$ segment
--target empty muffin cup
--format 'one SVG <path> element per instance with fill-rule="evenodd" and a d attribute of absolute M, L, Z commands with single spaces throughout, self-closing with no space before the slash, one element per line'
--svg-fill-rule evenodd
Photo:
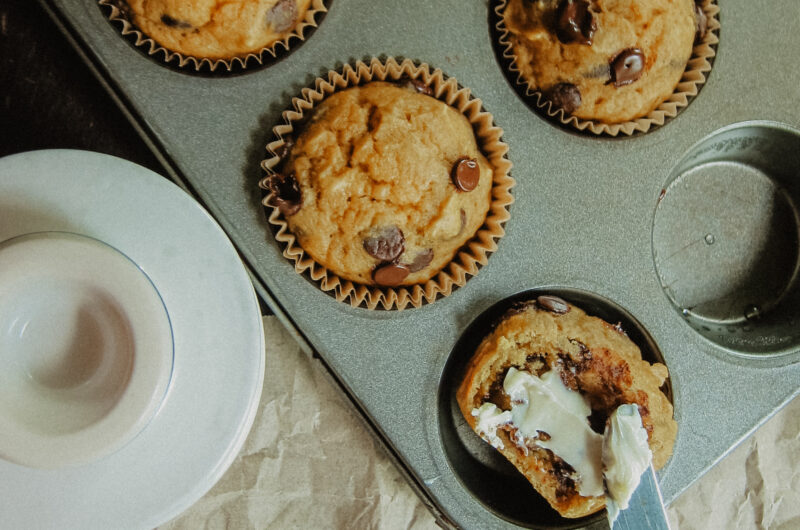
<path fill-rule="evenodd" d="M 439 428 L 443 449 L 451 469 L 463 487 L 480 503 L 493 514 L 514 524 L 530 528 L 561 528 L 608 527 L 604 510 L 582 518 L 572 519 L 561 517 L 510 462 L 474 432 L 464 418 L 458 404 L 457 393 L 473 356 L 484 338 L 489 335 L 508 312 L 546 298 L 558 297 L 583 310 L 588 315 L 599 318 L 612 325 L 618 332 L 624 332 L 641 351 L 642 359 L 651 363 L 664 363 L 660 350 L 648 332 L 632 315 L 619 305 L 595 293 L 573 288 L 554 287 L 526 290 L 499 301 L 485 310 L 467 326 L 452 350 L 442 373 L 437 399 Z M 671 403 L 672 399 L 671 382 L 668 377 L 660 390 Z"/>
<path fill-rule="evenodd" d="M 694 146 L 674 168 L 660 198 L 653 221 L 652 240 L 654 263 L 662 288 L 675 309 L 695 331 L 719 347 L 738 353 L 771 356 L 796 352 L 800 346 L 800 283 L 797 278 L 800 267 L 800 191 L 800 130 L 775 122 L 746 122 L 722 128 Z"/>

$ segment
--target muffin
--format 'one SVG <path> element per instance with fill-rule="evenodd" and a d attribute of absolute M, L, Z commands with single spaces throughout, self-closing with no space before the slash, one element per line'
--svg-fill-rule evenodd
<path fill-rule="evenodd" d="M 196 57 L 223 58 L 236 56 L 258 51 L 286 37 L 303 17 L 312 0 L 205 0 L 201 2 L 187 2 L 179 0 L 127 0 L 136 25 L 145 33 L 167 49 Z"/>
<path fill-rule="evenodd" d="M 696 43 L 702 43 L 706 37 L 709 19 L 707 13 L 692 0 L 508 0 L 502 15 L 511 57 L 522 81 L 531 90 L 543 95 L 544 100 L 552 104 L 551 110 L 563 110 L 563 115 L 604 124 L 619 124 L 648 116 L 673 95 L 687 70 Z"/>
<path fill-rule="evenodd" d="M 288 49 L 290 38 L 303 38 L 303 31 L 307 26 L 316 24 L 314 20 L 316 13 L 326 11 L 322 0 L 208 0 L 189 2 L 174 0 L 100 0 L 100 4 L 112 7 L 109 19 L 123 23 L 123 35 L 135 35 L 137 46 L 149 46 L 149 55 L 162 51 L 167 63 L 177 59 L 180 67 L 192 63 L 198 71 L 202 65 L 207 64 L 213 72 L 221 63 L 229 70 L 238 62 L 243 68 L 250 58 L 262 64 L 264 53 L 275 57 L 279 43 Z"/>
<path fill-rule="evenodd" d="M 284 255 L 295 262 L 297 273 L 308 272 L 321 288 L 356 306 L 398 308 L 430 302 L 464 284 L 487 260 L 503 233 L 513 180 L 508 176 L 507 146 L 499 140 L 502 134 L 469 91 L 426 65 L 417 66 L 407 60 L 400 64 L 391 58 L 384 62 L 374 59 L 368 64 L 345 65 L 343 73 L 330 72 L 328 80 L 317 79 L 316 90 L 306 90 L 292 103 L 296 110 L 283 113 L 287 124 L 274 128 L 278 139 L 268 147 L 275 155 L 262 163 L 268 174 L 259 184 L 268 192 L 263 203 L 272 211 L 269 220 L 277 229 L 276 240 L 285 244 Z"/>
<path fill-rule="evenodd" d="M 483 339 L 469 363 L 456 394 L 458 405 L 469 427 L 504 455 L 562 517 L 577 518 L 599 511 L 606 505 L 602 452 L 605 448 L 604 433 L 610 420 L 623 405 L 634 405 L 639 414 L 642 437 L 647 439 L 654 467 L 661 468 L 670 457 L 677 431 L 671 403 L 661 388 L 669 374 L 665 365 L 643 361 L 639 349 L 618 325 L 609 324 L 554 296 L 540 296 L 536 301 L 522 305 L 505 314 L 491 333 Z M 523 401 L 518 393 L 520 385 L 535 382 L 546 389 Z M 523 425 L 532 418 L 537 424 L 532 436 Z"/>
<path fill-rule="evenodd" d="M 316 261 L 342 278 L 363 284 L 385 286 L 411 285 L 427 281 L 442 269 L 483 224 L 490 206 L 493 171 L 488 161 L 478 148 L 472 128 L 466 117 L 452 107 L 411 86 L 376 81 L 333 94 L 322 102 L 289 149 L 280 173 L 269 181 L 273 204 L 281 208 L 291 231 L 297 236 L 300 246 Z"/>

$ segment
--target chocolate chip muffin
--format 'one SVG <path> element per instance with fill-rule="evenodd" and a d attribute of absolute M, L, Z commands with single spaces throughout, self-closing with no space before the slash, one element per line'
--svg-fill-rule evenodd
<path fill-rule="evenodd" d="M 516 66 L 529 87 L 544 94 L 554 107 L 562 109 L 566 115 L 608 124 L 622 123 L 647 115 L 673 94 L 691 58 L 695 41 L 701 39 L 706 29 L 706 16 L 693 0 L 509 0 L 503 16 Z"/>
<path fill-rule="evenodd" d="M 620 405 L 633 404 L 638 410 L 652 456 L 652 464 L 657 470 L 665 465 L 671 455 L 677 432 L 672 405 L 661 389 L 668 375 L 666 365 L 644 361 L 639 349 L 619 325 L 612 325 L 555 296 L 543 295 L 508 312 L 480 344 L 470 361 L 456 395 L 460 410 L 471 428 L 506 457 L 563 518 L 582 517 L 602 509 L 608 499 L 603 487 L 601 452 L 596 449 L 604 443 L 602 435 L 610 417 Z M 541 390 L 520 397 L 514 390 L 514 378 L 528 381 Z M 531 420 L 537 429 L 533 435 L 525 430 Z"/>
<path fill-rule="evenodd" d="M 285 38 L 290 34 L 309 8 L 311 0 L 207 0 L 188 2 L 180 0 L 127 0 L 128 12 L 134 24 L 145 34 L 167 49 L 188 56 L 213 59 L 224 59 L 257 52 Z"/>
<path fill-rule="evenodd" d="M 292 142 L 286 144 L 280 169 L 261 183 L 271 192 L 267 203 L 278 208 L 304 251 L 320 264 L 342 278 L 365 285 L 389 287 L 413 285 L 427 281 L 444 268 L 483 225 L 492 201 L 493 168 L 478 147 L 471 123 L 459 110 L 431 96 L 428 86 L 410 81 L 394 83 L 374 81 L 329 95 L 318 106 Z"/>

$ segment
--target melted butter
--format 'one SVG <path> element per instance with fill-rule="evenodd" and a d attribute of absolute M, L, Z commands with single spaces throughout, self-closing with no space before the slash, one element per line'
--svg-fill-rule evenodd
<path fill-rule="evenodd" d="M 481 437 L 492 446 L 498 449 L 503 449 L 504 445 L 502 441 L 496 434 L 497 428 L 511 422 L 512 414 L 510 411 L 502 411 L 492 403 L 487 402 L 482 404 L 480 408 L 476 408 L 471 411 L 472 416 L 477 418 L 476 426 L 476 430 Z"/>
<path fill-rule="evenodd" d="M 643 426 L 637 405 L 627 404 L 618 407 L 610 417 L 605 430 L 602 458 L 607 491 L 609 498 L 607 504 L 609 521 L 612 526 L 620 510 L 627 509 L 631 497 L 638 486 L 642 475 L 651 464 L 652 456 L 648 443 L 647 433 Z"/>
<path fill-rule="evenodd" d="M 601 467 L 603 436 L 592 431 L 588 421 L 591 410 L 584 397 L 564 385 L 557 370 L 552 370 L 538 377 L 511 367 L 504 381 L 504 389 L 512 401 L 511 424 L 518 429 L 517 443 L 529 441 L 550 450 L 573 468 L 577 474 L 576 480 L 578 492 L 583 496 L 598 496 L 604 493 Z M 540 431 L 550 436 L 540 436 Z"/>
<path fill-rule="evenodd" d="M 511 367 L 503 383 L 504 390 L 511 400 L 511 411 L 503 411 L 490 401 L 472 410 L 472 415 L 477 418 L 476 430 L 481 437 L 495 448 L 503 449 L 503 442 L 497 435 L 497 428 L 509 424 L 516 429 L 514 440 L 527 456 L 529 443 L 551 450 L 574 469 L 578 493 L 583 496 L 599 496 L 606 493 L 609 521 L 612 526 L 620 510 L 626 509 L 633 493 L 638 486 L 643 472 L 651 465 L 652 456 L 637 405 L 633 404 L 621 405 L 610 416 L 603 436 L 592 431 L 588 421 L 591 409 L 585 397 L 564 385 L 558 370 L 554 369 L 538 377 Z"/>

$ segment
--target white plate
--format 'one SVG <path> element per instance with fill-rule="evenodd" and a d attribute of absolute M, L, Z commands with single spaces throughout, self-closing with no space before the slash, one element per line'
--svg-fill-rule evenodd
<path fill-rule="evenodd" d="M 170 322 L 162 300 L 151 281 L 127 256 L 99 240 L 67 232 L 35 232 L 0 242 L 0 457 L 26 466 L 50 469 L 91 462 L 115 452 L 139 434 L 160 407 L 171 377 L 174 350 Z"/>
<path fill-rule="evenodd" d="M 166 397 L 152 421 L 132 441 L 113 454 L 91 464 L 55 470 L 36 470 L 0 460 L 0 528 L 154 528 L 181 513 L 208 491 L 229 466 L 243 444 L 255 416 L 263 381 L 264 359 L 263 330 L 256 297 L 247 274 L 233 246 L 216 222 L 180 188 L 149 170 L 115 157 L 82 151 L 46 150 L 0 158 L 0 241 L 24 234 L 43 231 L 67 231 L 96 238 L 125 253 L 146 273 L 160 293 L 170 318 L 174 339 L 174 369 Z"/>

